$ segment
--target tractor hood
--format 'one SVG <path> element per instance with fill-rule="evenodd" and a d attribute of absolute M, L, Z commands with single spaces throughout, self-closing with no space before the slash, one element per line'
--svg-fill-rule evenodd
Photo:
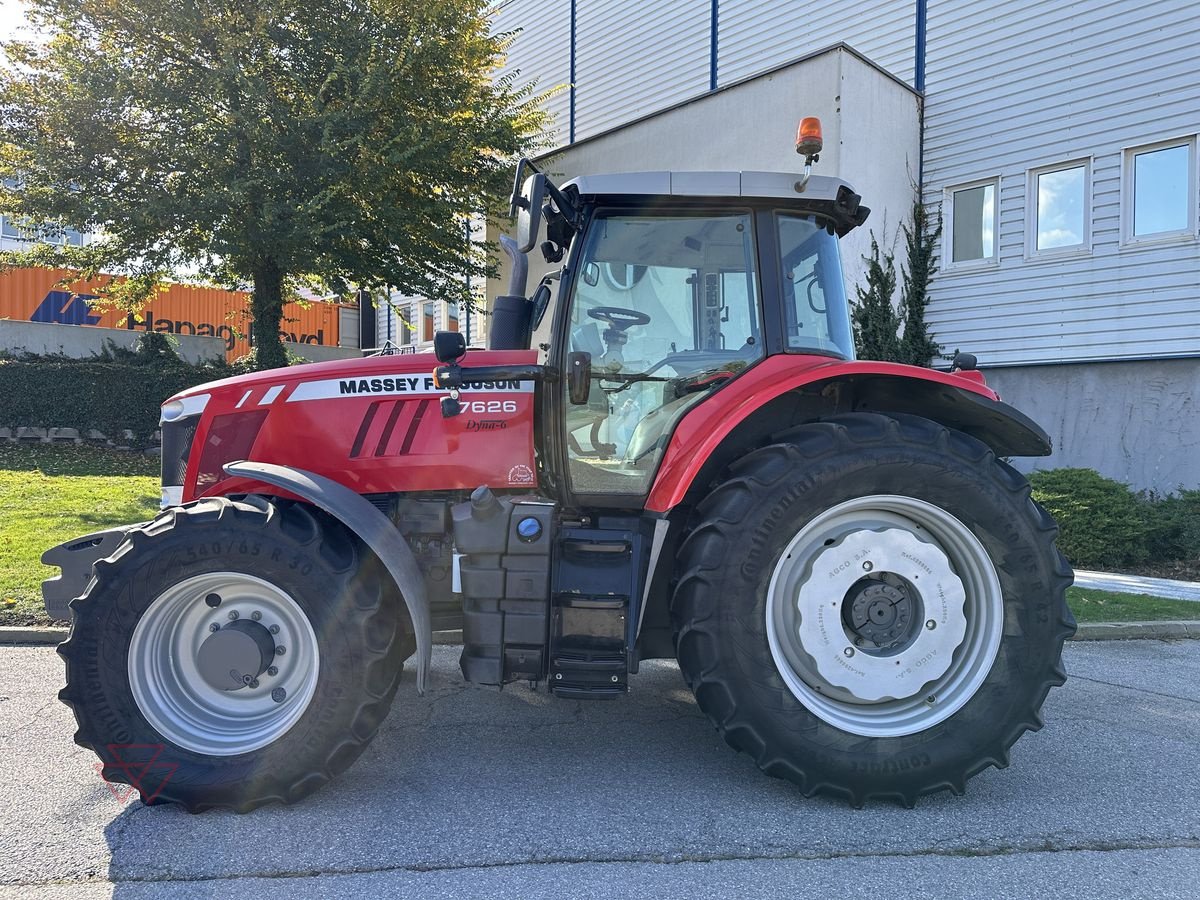
<path fill-rule="evenodd" d="M 461 415 L 443 418 L 440 403 L 446 391 L 435 386 L 432 372 L 438 363 L 432 353 L 367 357 L 269 370 L 199 385 L 173 396 L 162 407 L 164 504 L 183 502 L 204 496 L 276 490 L 225 475 L 223 465 L 245 459 L 306 470 L 330 478 L 360 494 L 469 489 L 485 484 L 495 488 L 531 488 L 537 486 L 533 454 L 533 382 L 516 380 L 464 382 L 461 392 Z M 536 351 L 476 351 L 469 353 L 471 366 L 507 366 L 536 363 Z"/>

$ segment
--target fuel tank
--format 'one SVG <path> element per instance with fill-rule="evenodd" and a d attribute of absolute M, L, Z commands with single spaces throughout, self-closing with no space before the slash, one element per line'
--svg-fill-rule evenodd
<path fill-rule="evenodd" d="M 438 362 L 432 354 L 382 356 L 305 365 L 250 374 L 197 386 L 174 396 L 163 407 L 163 503 L 184 502 L 201 497 L 251 491 L 254 486 L 225 475 L 221 467 L 230 461 L 249 460 L 300 468 L 331 478 L 361 494 L 472 489 L 482 484 L 503 489 L 537 487 L 533 442 L 534 390 L 533 381 L 467 381 L 460 394 L 461 414 L 444 419 L 439 401 L 448 393 L 434 386 L 432 374 Z M 472 351 L 464 361 L 467 366 L 536 364 L 537 351 Z"/>

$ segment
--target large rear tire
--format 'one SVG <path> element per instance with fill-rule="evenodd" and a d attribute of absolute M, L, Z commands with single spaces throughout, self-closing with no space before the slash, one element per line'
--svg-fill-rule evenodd
<path fill-rule="evenodd" d="M 1026 731 L 1042 727 L 1040 708 L 1050 687 L 1062 684 L 1061 646 L 1076 626 L 1064 599 L 1072 572 L 1054 545 L 1056 525 L 1029 495 L 1028 482 L 982 443 L 919 417 L 851 414 L 795 428 L 771 445 L 748 454 L 700 505 L 679 555 L 672 611 L 679 665 L 699 704 L 732 746 L 750 754 L 764 772 L 796 782 L 806 795 L 839 795 L 857 806 L 870 798 L 892 798 L 910 807 L 920 795 L 947 789 L 961 794 L 967 779 L 990 766 L 1005 767 L 1011 745 Z"/>
<path fill-rule="evenodd" d="M 130 535 L 112 556 L 95 564 L 94 575 L 84 595 L 70 604 L 74 614 L 70 638 L 58 648 L 66 662 L 67 684 L 58 696 L 73 709 L 79 727 L 74 740 L 99 755 L 105 780 L 136 786 L 145 802 L 178 802 L 193 812 L 219 807 L 245 812 L 271 801 L 292 803 L 308 795 L 350 766 L 377 732 L 397 689 L 406 645 L 403 617 L 377 560 L 338 522 L 303 504 L 252 497 L 243 500 L 211 499 L 167 511 Z"/>

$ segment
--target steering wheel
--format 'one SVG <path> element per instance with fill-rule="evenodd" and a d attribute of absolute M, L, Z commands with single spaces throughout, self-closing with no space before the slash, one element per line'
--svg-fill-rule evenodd
<path fill-rule="evenodd" d="M 603 322 L 618 332 L 622 332 L 635 325 L 647 325 L 650 321 L 650 316 L 642 312 L 625 308 L 601 306 L 589 309 L 587 312 L 588 316 Z"/>

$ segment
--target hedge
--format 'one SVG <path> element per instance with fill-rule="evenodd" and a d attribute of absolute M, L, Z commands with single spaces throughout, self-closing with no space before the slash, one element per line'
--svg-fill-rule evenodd
<path fill-rule="evenodd" d="M 170 348 L 156 341 L 145 344 L 136 352 L 112 350 L 99 357 L 81 361 L 65 357 L 27 357 L 0 359 L 0 427 L 76 428 L 84 437 L 92 428 L 119 443 L 125 430 L 132 432 L 134 446 L 147 446 L 158 427 L 161 402 L 183 389 L 230 375 L 232 370 L 223 362 L 196 366 L 180 360 Z"/>
<path fill-rule="evenodd" d="M 1147 563 L 1200 563 L 1200 490 L 1183 490 L 1176 494 L 1165 495 L 1152 492 L 1135 493 L 1127 486 L 1089 469 L 1061 468 L 1033 473 L 1030 477 L 1034 497 L 1055 517 L 1060 529 L 1058 544 L 1069 560 L 1077 566 L 1111 568 Z"/>

